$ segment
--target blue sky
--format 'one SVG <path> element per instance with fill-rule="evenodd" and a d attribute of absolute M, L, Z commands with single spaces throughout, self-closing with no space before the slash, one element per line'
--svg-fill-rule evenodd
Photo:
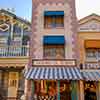
<path fill-rule="evenodd" d="M 25 17 L 29 20 L 31 20 L 31 15 L 32 1 L 30 0 L 0 0 L 0 8 L 14 8 L 15 9 L 15 13 L 16 15 L 24 18 Z M 77 15 L 78 19 L 79 19 L 88 15 L 92 13 L 95 13 L 100 15 L 100 0 L 76 0 L 76 7 Z"/>
<path fill-rule="evenodd" d="M 14 8 L 15 10 L 15 14 L 21 17 L 25 17 L 30 20 L 31 18 L 31 10 L 32 6 L 31 8 L 32 4 L 31 2 L 33 1 L 29 0 L 0 0 L 0 8 Z"/>

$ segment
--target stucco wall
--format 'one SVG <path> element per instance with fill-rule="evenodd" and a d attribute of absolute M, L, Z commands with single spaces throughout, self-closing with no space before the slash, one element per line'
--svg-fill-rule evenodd
<path fill-rule="evenodd" d="M 76 49 L 77 43 L 77 22 L 76 18 L 75 9 L 74 0 L 67 0 L 69 1 L 61 0 L 54 0 L 56 1 L 50 0 L 51 1 L 44 0 L 40 1 L 42 0 L 37 0 L 37 2 L 34 1 L 36 0 L 33 0 L 33 4 L 32 19 L 32 31 L 30 45 L 30 62 L 28 63 L 32 63 L 32 59 L 42 59 L 43 57 L 43 35 L 62 35 L 62 33 L 65 37 L 66 43 L 65 48 L 65 52 L 66 50 L 65 55 L 66 59 L 69 59 L 76 58 L 78 54 Z M 48 29 L 44 29 L 44 15 L 43 17 L 45 9 L 46 10 L 49 11 L 53 10 L 51 11 L 64 11 L 65 15 L 64 16 L 64 29 L 51 29 L 53 30 Z"/>

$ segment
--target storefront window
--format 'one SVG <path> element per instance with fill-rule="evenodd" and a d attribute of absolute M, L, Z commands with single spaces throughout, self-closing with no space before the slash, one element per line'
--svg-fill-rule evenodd
<path fill-rule="evenodd" d="M 34 98 L 37 100 L 46 100 L 44 99 L 49 100 L 57 100 L 58 90 L 57 83 L 58 85 L 57 81 L 46 80 L 42 80 L 40 81 L 36 81 L 34 82 L 35 84 Z M 60 84 L 60 88 L 59 86 L 60 90 L 60 100 L 71 100 L 71 85 L 69 81 L 61 81 Z"/>

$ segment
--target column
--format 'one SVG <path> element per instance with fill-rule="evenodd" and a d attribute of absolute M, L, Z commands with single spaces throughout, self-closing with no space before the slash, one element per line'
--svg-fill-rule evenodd
<path fill-rule="evenodd" d="M 80 98 L 79 100 L 85 100 L 84 97 L 84 82 L 80 80 L 79 83 L 79 87 L 80 91 L 79 89 L 80 93 L 79 99 Z"/>
<path fill-rule="evenodd" d="M 28 100 L 28 90 L 29 86 L 28 88 L 29 83 L 28 85 L 28 80 L 25 79 L 25 87 L 24 92 L 25 96 L 25 100 Z"/>
<path fill-rule="evenodd" d="M 60 100 L 60 80 L 58 80 L 57 83 L 57 100 Z"/>
<path fill-rule="evenodd" d="M 30 92 L 32 90 L 30 89 L 31 87 L 31 80 L 25 79 L 25 85 L 24 90 L 25 100 L 31 100 L 29 99 L 31 94 Z M 28 65 L 25 66 L 25 71 L 28 70 Z"/>
<path fill-rule="evenodd" d="M 29 100 L 33 100 L 34 96 L 34 90 L 35 92 L 34 88 L 35 90 L 34 81 L 35 80 L 31 80 L 31 82 L 30 86 L 31 84 L 30 89 L 29 99 L 30 98 Z"/>
<path fill-rule="evenodd" d="M 97 95 L 97 100 L 100 100 L 100 81 L 99 82 L 98 80 L 96 89 Z"/>
<path fill-rule="evenodd" d="M 13 17 L 11 17 L 11 32 L 10 37 L 12 41 L 13 38 L 14 28 Z"/>
<path fill-rule="evenodd" d="M 24 30 L 24 24 L 21 24 L 21 39 L 22 41 L 20 42 L 23 42 Z"/>
<path fill-rule="evenodd" d="M 71 99 L 74 100 L 78 100 L 78 81 L 71 81 Z"/>

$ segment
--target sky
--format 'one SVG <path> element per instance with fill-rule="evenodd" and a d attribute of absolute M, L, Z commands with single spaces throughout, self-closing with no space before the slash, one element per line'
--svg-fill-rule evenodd
<path fill-rule="evenodd" d="M 0 0 L 0 8 L 7 8 L 5 9 L 10 8 L 14 8 L 15 10 L 15 12 L 14 13 L 18 16 L 24 18 L 25 18 L 30 21 L 31 21 L 31 16 L 32 2 L 31 0 Z M 93 13 L 99 14 L 100 16 L 100 0 L 76 0 L 76 11 L 78 19 L 80 19 Z"/>

